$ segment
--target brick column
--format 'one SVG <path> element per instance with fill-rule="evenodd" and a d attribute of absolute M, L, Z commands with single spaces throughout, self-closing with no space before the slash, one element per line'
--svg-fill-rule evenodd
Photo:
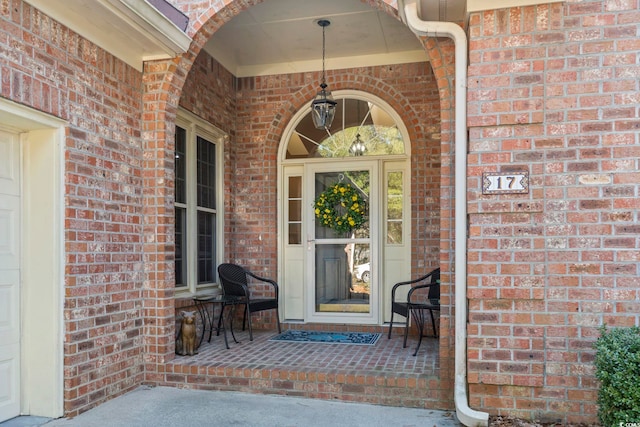
<path fill-rule="evenodd" d="M 441 160 L 440 175 L 440 222 L 439 226 L 440 234 L 440 266 L 442 271 L 441 280 L 441 300 L 440 355 L 441 387 L 444 391 L 443 399 L 453 402 L 455 339 L 454 275 L 453 270 L 454 263 L 455 215 L 454 147 L 455 137 L 454 115 L 455 111 L 455 47 L 452 40 L 441 38 L 426 38 L 424 44 L 435 76 L 440 97 L 440 111 L 441 133 L 440 156 Z"/>

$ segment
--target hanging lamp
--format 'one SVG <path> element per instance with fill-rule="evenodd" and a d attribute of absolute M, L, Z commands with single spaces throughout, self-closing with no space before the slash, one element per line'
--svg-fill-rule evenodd
<path fill-rule="evenodd" d="M 321 90 L 318 92 L 311 105 L 312 113 L 312 117 L 314 125 L 317 129 L 326 129 L 330 128 L 335 115 L 335 111 L 337 103 L 333 98 L 330 91 L 326 90 L 327 86 L 325 79 L 325 28 L 330 25 L 330 21 L 326 19 L 321 19 L 316 22 L 322 29 L 322 80 L 320 86 Z"/>
<path fill-rule="evenodd" d="M 349 150 L 352 155 L 355 156 L 360 156 L 364 155 L 367 149 L 365 144 L 361 139 L 361 135 L 358 133 L 356 136 L 356 138 L 351 145 Z"/>

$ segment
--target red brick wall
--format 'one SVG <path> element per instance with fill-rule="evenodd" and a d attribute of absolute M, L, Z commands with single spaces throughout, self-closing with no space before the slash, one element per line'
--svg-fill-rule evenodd
<path fill-rule="evenodd" d="M 469 116 L 469 293 L 470 304 L 469 371 L 471 406 L 493 412 L 571 421 L 593 421 L 596 412 L 592 346 L 600 324 L 623 325 L 638 324 L 638 195 L 639 62 L 638 0 L 585 0 L 472 14 L 470 22 Z M 184 91 L 183 102 L 224 129 L 235 130 L 228 147 L 229 162 L 239 170 L 227 179 L 239 202 L 228 201 L 230 232 L 227 236 L 230 257 L 270 274 L 275 267 L 275 251 L 243 258 L 240 248 L 275 245 L 275 157 L 282 130 L 294 112 L 314 96 L 319 75 L 311 74 L 245 79 L 238 83 L 237 116 L 208 109 L 202 99 L 189 98 L 193 91 L 186 77 L 203 43 L 221 25 L 253 1 L 238 1 L 229 6 L 208 7 L 208 2 L 179 1 L 192 18 L 191 34 L 197 36 L 189 53 L 175 60 L 146 63 L 144 76 L 19 0 L 0 4 L 1 96 L 68 120 L 65 167 L 66 173 L 65 406 L 71 416 L 141 383 L 144 362 L 147 382 L 172 356 L 174 331 L 172 185 L 173 126 L 176 106 Z M 436 69 L 442 110 L 421 108 L 437 98 L 430 71 L 409 66 L 329 72 L 330 88 L 372 91 L 414 120 L 406 120 L 414 144 L 413 161 L 419 169 L 413 177 L 416 248 L 412 257 L 416 269 L 424 258 L 434 263 L 437 253 L 426 254 L 435 222 L 423 226 L 434 206 L 440 206 L 440 264 L 449 272 L 452 236 L 451 67 L 451 45 L 441 40 L 429 40 L 426 47 Z M 527 167 L 531 174 L 531 192 L 520 196 L 485 196 L 480 193 L 480 173 L 513 166 Z M 263 114 L 255 100 L 273 89 L 271 85 L 293 88 L 267 106 L 273 120 L 243 120 Z M 419 186 L 432 186 L 425 169 L 442 161 L 441 194 L 419 194 Z M 448 325 L 447 299 L 452 297 L 445 271 L 443 290 L 443 319 Z M 444 325 L 441 357 L 453 346 L 450 326 Z M 195 62 L 194 72 L 217 70 L 215 64 Z M 442 152 L 433 122 L 442 121 Z M 265 211 L 248 206 L 256 193 Z M 264 237 L 258 242 L 249 238 L 257 233 Z M 376 1 L 375 7 L 388 8 L 385 2 Z"/>
<path fill-rule="evenodd" d="M 455 170 L 454 166 L 455 158 L 454 146 L 455 136 L 454 130 L 455 104 L 455 47 L 452 40 L 445 38 L 427 38 L 423 41 L 431 64 L 439 92 L 440 110 L 441 153 L 440 160 L 438 221 L 439 239 L 439 265 L 441 269 L 441 311 L 439 319 L 440 325 L 439 349 L 440 363 L 440 385 L 448 398 L 452 401 L 455 367 L 454 363 L 455 347 L 455 320 L 453 307 L 455 298 L 453 286 L 455 278 L 453 265 L 455 261 L 453 256 L 455 233 L 454 209 L 455 201 Z"/>
<path fill-rule="evenodd" d="M 299 108 L 306 108 L 315 94 L 320 76 L 316 73 L 294 74 L 238 79 L 235 85 L 229 78 L 229 73 L 204 53 L 200 53 L 187 78 L 180 104 L 186 108 L 226 130 L 233 129 L 226 147 L 225 207 L 226 211 L 225 249 L 227 259 L 249 267 L 253 272 L 268 277 L 276 277 L 277 257 L 277 153 L 282 135 L 288 122 Z M 440 101 L 431 68 L 428 63 L 351 69 L 327 72 L 327 80 L 332 90 L 354 89 L 372 93 L 384 99 L 402 114 L 412 139 L 412 160 L 413 258 L 414 276 L 438 265 L 439 247 L 439 169 L 440 165 L 439 116 Z M 227 119 L 234 115 L 234 124 Z M 230 91 L 237 85 L 237 92 Z"/>
<path fill-rule="evenodd" d="M 228 71 L 206 53 L 202 52 L 197 58 L 190 69 L 180 95 L 180 106 L 202 118 L 227 134 L 231 140 L 235 140 L 235 126 L 237 119 L 236 92 L 236 78 Z"/>
<path fill-rule="evenodd" d="M 277 153 L 284 129 L 296 111 L 306 108 L 318 89 L 319 73 L 304 73 L 239 79 L 238 90 L 237 140 L 232 142 L 232 155 L 236 160 L 233 164 L 232 188 L 234 203 L 231 207 L 229 257 L 262 273 L 275 275 L 277 242 L 276 237 L 276 195 Z M 332 91 L 344 89 L 359 90 L 374 94 L 387 102 L 400 114 L 409 130 L 412 142 L 413 228 L 413 265 L 417 275 L 438 264 L 439 209 L 439 96 L 429 63 L 423 63 L 326 71 L 327 83 Z"/>
<path fill-rule="evenodd" d="M 510 413 L 528 417 L 575 422 L 595 420 L 597 385 L 594 377 L 593 346 L 600 325 L 623 326 L 638 324 L 638 304 L 640 244 L 637 222 L 640 208 L 639 130 L 640 12 L 637 0 L 609 1 L 584 0 L 472 14 L 470 21 L 469 116 L 469 204 L 470 222 L 468 295 L 470 299 L 469 374 L 471 405 L 495 413 Z M 503 171 L 520 166 L 530 171 L 530 192 L 526 195 L 481 195 L 481 174 L 485 171 Z"/>
<path fill-rule="evenodd" d="M 202 30 L 191 51 L 176 60 L 145 63 L 144 75 L 19 0 L 13 0 L 0 8 L 3 24 L 0 45 L 9 59 L 0 66 L 2 96 L 68 120 L 65 160 L 66 181 L 65 264 L 65 414 L 73 416 L 138 385 L 145 379 L 150 382 L 166 360 L 172 359 L 174 326 L 172 184 L 167 178 L 173 175 L 173 125 L 179 97 L 183 105 L 231 134 L 228 150 L 228 225 L 229 257 L 264 270 L 275 270 L 275 156 L 281 133 L 294 112 L 314 96 L 319 78 L 317 73 L 256 79 L 250 92 L 244 85 L 237 95 L 241 106 L 234 106 L 233 77 L 205 56 L 195 61 L 195 52 L 231 10 L 213 18 Z M 407 116 L 407 124 L 413 142 L 415 267 L 419 273 L 437 264 L 437 234 L 438 178 L 434 170 L 439 164 L 438 96 L 428 65 L 413 65 L 358 69 L 329 73 L 329 83 L 336 89 L 358 89 L 375 93 Z M 287 85 L 287 90 L 275 104 L 275 120 L 261 121 L 255 98 L 270 91 L 269 84 Z M 273 248 L 258 255 L 241 258 L 241 248 L 256 247 L 255 235 L 263 234 L 260 246 Z M 255 194 L 260 194 L 261 211 L 246 206 L 255 204 Z M 212 98 L 224 103 L 225 109 L 212 108 Z M 236 137 L 235 120 L 242 124 Z M 245 122 L 245 114 L 253 118 Z"/>
<path fill-rule="evenodd" d="M 65 149 L 65 221 L 64 382 L 65 412 L 72 415 L 137 386 L 143 380 L 142 257 L 142 143 L 141 138 L 142 74 L 20 0 L 0 3 L 0 57 L 1 96 L 68 121 Z"/>
<path fill-rule="evenodd" d="M 194 39 L 189 52 L 177 60 L 149 63 L 145 65 L 143 119 L 145 147 L 145 187 L 144 211 L 146 220 L 145 229 L 156 234 L 157 239 L 145 245 L 145 289 L 146 303 L 145 317 L 150 325 L 147 329 L 146 381 L 153 382 L 162 381 L 162 364 L 173 357 L 174 308 L 172 259 L 173 254 L 171 218 L 172 202 L 170 183 L 161 177 L 172 175 L 173 119 L 183 83 L 194 59 L 210 36 L 222 25 L 242 10 L 253 5 L 253 1 L 239 0 L 224 6 L 206 0 L 195 4 L 186 0 L 176 0 L 175 4 L 188 15 L 193 26 L 187 31 Z M 307 102 L 315 95 L 319 76 L 313 75 L 301 92 L 291 96 L 291 100 L 297 100 L 295 105 L 285 103 L 274 115 L 273 123 L 251 124 L 265 142 L 264 146 L 258 145 L 257 153 L 269 155 L 272 161 L 284 125 L 303 100 Z M 438 252 L 431 247 L 432 239 L 437 223 L 439 196 L 436 189 L 436 195 L 427 195 L 425 207 L 435 205 L 433 210 L 416 206 L 416 218 L 429 218 L 425 229 L 424 243 L 417 244 L 413 258 L 417 273 L 424 271 L 422 250 L 431 265 L 437 265 Z M 275 236 L 273 226 L 275 218 L 263 218 L 257 213 L 258 225 L 234 231 L 236 220 L 227 221 L 232 234 L 227 234 L 226 239 L 239 235 L 242 240 L 238 243 L 246 246 L 247 240 L 243 238 L 249 230 L 254 237 L 256 231 L 264 233 L 262 245 L 275 243 Z M 260 172 L 257 182 L 264 182 L 265 177 L 275 177 L 274 164 L 260 163 L 264 157 L 253 157 L 249 156 L 234 164 L 245 169 L 254 162 Z M 408 126 L 413 141 L 420 141 L 416 134 L 428 134 L 424 141 L 435 141 L 439 136 L 435 130 L 419 120 L 420 114 Z M 268 276 L 274 267 L 275 254 L 270 254 L 247 265 L 259 264 L 258 272 Z M 438 165 L 438 149 L 430 145 L 425 147 L 425 166 Z M 245 146 L 239 143 L 237 151 L 232 139 L 229 154 L 231 160 L 244 154 Z M 382 85 L 378 95 L 388 100 L 394 107 L 395 90 L 385 92 L 386 85 Z M 394 9 L 385 1 L 372 1 L 371 5 L 394 15 Z M 266 200 L 264 210 L 274 216 L 275 200 Z M 337 81 L 329 81 L 331 88 L 348 87 Z M 411 104 L 401 104 L 398 111 L 411 111 Z M 263 192 L 275 195 L 275 187 L 264 187 Z M 231 207 L 227 212 L 242 213 L 240 207 Z M 237 140 L 249 138 L 251 133 L 241 136 L 238 128 Z M 230 176 L 225 180 L 236 188 L 237 184 Z M 448 341 L 443 341 L 448 356 Z M 416 157 L 416 165 L 421 165 L 420 158 Z M 238 118 L 242 114 L 238 103 Z M 449 251 L 451 247 L 449 242 L 445 247 Z M 354 74 L 347 79 L 356 79 Z M 444 292 L 449 292 L 445 283 Z M 447 122 L 453 119 L 447 115 Z M 403 103 L 407 100 L 400 95 Z M 445 100 L 444 105 L 452 105 Z M 426 96 L 436 95 L 430 92 Z M 420 151 L 416 147 L 414 154 Z M 247 243 L 255 244 L 255 240 Z"/>
<path fill-rule="evenodd" d="M 229 141 L 235 140 L 236 104 L 236 78 L 227 70 L 205 52 L 197 56 L 186 77 L 179 102 L 180 106 L 215 126 L 229 136 Z M 180 312 L 184 310 L 191 311 L 196 309 L 191 298 L 176 299 L 175 306 L 175 324 L 178 329 L 182 318 Z M 230 144 L 226 143 L 225 148 L 225 159 L 226 169 L 232 171 L 226 175 L 225 189 L 232 189 L 229 179 L 233 174 L 233 167 L 230 156 Z M 233 197 L 231 190 L 225 190 L 225 202 L 228 206 Z"/>

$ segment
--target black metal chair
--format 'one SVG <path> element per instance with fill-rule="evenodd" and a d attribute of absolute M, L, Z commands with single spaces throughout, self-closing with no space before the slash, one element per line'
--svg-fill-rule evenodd
<path fill-rule="evenodd" d="M 221 282 L 223 292 L 226 297 L 238 297 L 231 305 L 245 305 L 243 320 L 243 330 L 245 330 L 245 322 L 248 323 L 249 334 L 251 342 L 253 340 L 251 316 L 252 313 L 266 310 L 275 309 L 278 329 L 278 333 L 281 333 L 281 327 L 279 319 L 278 304 L 278 295 L 279 291 L 277 283 L 270 279 L 260 277 L 250 272 L 239 265 L 228 263 L 223 263 L 218 266 L 218 271 Z M 253 298 L 249 289 L 249 285 L 248 276 L 261 282 L 269 283 L 273 287 L 274 297 L 270 298 Z"/>
<path fill-rule="evenodd" d="M 388 337 L 390 340 L 392 331 L 394 312 L 405 317 L 405 324 L 403 348 L 406 347 L 409 325 L 409 320 L 414 310 L 428 310 L 430 313 L 434 336 L 438 337 L 433 311 L 440 311 L 440 269 L 438 268 L 424 276 L 410 281 L 400 282 L 394 285 L 392 289 L 391 316 L 389 327 Z M 406 300 L 400 301 L 396 300 L 396 291 L 401 286 L 416 284 L 408 292 Z M 420 301 L 413 297 L 415 292 L 428 287 L 428 294 L 426 300 Z M 423 313 L 420 313 L 418 317 L 414 316 L 414 318 L 418 324 L 420 336 L 420 344 L 422 339 L 424 323 Z"/>

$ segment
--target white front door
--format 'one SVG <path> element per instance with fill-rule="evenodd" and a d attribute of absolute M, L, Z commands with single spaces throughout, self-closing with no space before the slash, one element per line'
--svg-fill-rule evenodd
<path fill-rule="evenodd" d="M 379 322 L 379 300 L 377 265 L 377 239 L 379 234 L 378 195 L 378 162 L 360 161 L 336 165 L 318 164 L 307 165 L 307 170 L 305 174 L 307 194 L 314 198 L 303 205 L 313 206 L 318 197 L 327 190 L 331 190 L 338 184 L 349 187 L 366 206 L 367 220 L 362 226 L 353 231 L 338 232 L 334 229 L 323 225 L 322 217 L 317 217 L 315 209 L 307 209 L 307 248 L 306 252 L 307 276 L 304 281 L 306 289 L 307 321 L 317 322 L 375 324 Z M 336 204 L 334 217 L 340 216 L 348 211 L 349 207 Z"/>
<path fill-rule="evenodd" d="M 0 130 L 0 422 L 18 416 L 20 412 L 20 275 L 20 169 L 19 140 L 18 135 L 6 132 Z"/>

